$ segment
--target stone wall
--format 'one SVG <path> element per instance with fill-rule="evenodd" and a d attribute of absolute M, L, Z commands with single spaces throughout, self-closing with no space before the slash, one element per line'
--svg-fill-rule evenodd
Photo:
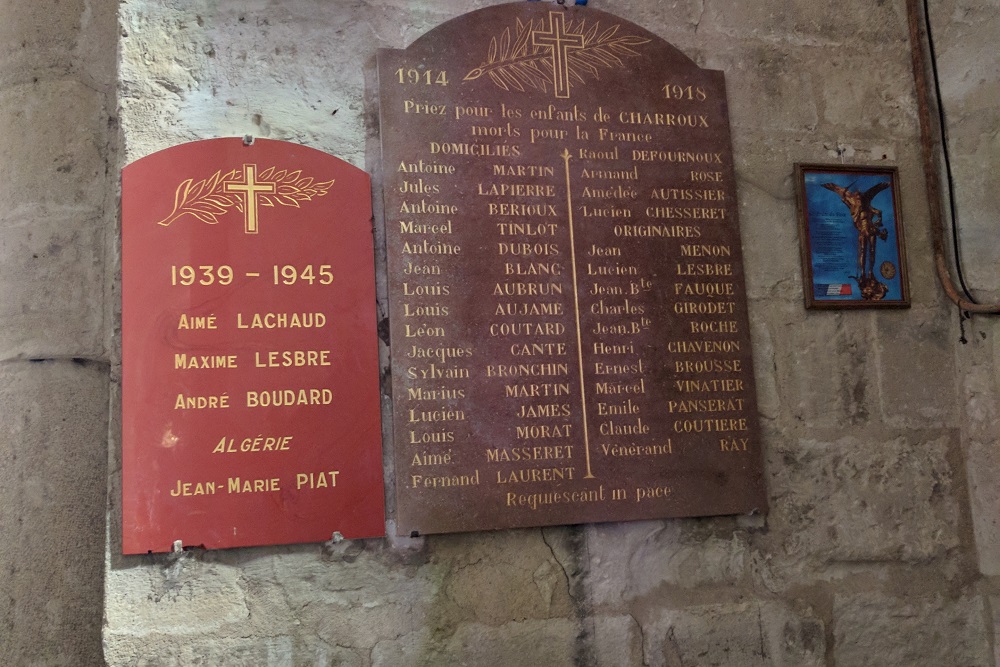
<path fill-rule="evenodd" d="M 934 276 L 904 1 L 767 0 L 739 4 L 727 0 L 592 0 L 595 6 L 642 24 L 705 66 L 727 72 L 771 512 L 768 516 L 657 521 L 136 557 L 120 557 L 118 442 L 112 439 L 104 642 L 111 665 L 593 665 L 994 666 L 992 637 L 1000 556 L 997 405 L 1000 398 L 1000 334 L 995 320 L 980 317 L 967 326 L 969 345 L 959 343 L 957 312 L 945 299 Z M 182 141 L 245 134 L 299 142 L 330 152 L 372 172 L 378 208 L 380 185 L 374 57 L 377 47 L 402 47 L 441 22 L 490 2 L 263 0 L 126 0 L 120 7 L 120 101 L 125 163 Z M 905 311 L 807 312 L 803 308 L 792 170 L 794 162 L 839 162 L 899 166 L 913 306 Z M 946 0 L 934 8 L 960 188 L 973 275 L 983 289 L 998 293 L 995 238 L 997 139 L 996 1 Z M 35 379 L 66 372 L 101 385 L 107 369 L 56 362 L 17 368 Z M 77 256 L 68 271 L 94 270 L 88 256 Z M 55 331 L 86 323 L 61 316 Z M 48 238 L 34 250 L 52 253 Z"/>
<path fill-rule="evenodd" d="M 0 252 L 0 659 L 8 665 L 100 665 L 106 498 L 110 319 L 107 309 L 105 263 L 115 227 L 116 204 L 114 142 L 116 5 L 82 0 L 11 0 L 0 7 Z"/>

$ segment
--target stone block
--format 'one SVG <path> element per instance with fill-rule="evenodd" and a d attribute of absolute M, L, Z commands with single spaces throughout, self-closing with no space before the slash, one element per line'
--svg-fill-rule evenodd
<path fill-rule="evenodd" d="M 106 574 L 108 595 L 105 600 L 105 622 L 110 634 L 122 634 L 131 637 L 141 637 L 148 634 L 201 635 L 216 633 L 230 624 L 245 622 L 249 617 L 241 573 L 236 568 L 204 563 L 186 555 L 178 557 L 158 557 L 159 567 L 135 567 L 109 570 Z"/>
<path fill-rule="evenodd" d="M 249 622 L 231 626 L 228 631 L 239 632 L 251 627 L 255 633 L 267 634 L 276 627 L 291 629 L 333 644 L 370 647 L 381 641 L 415 629 L 432 618 L 448 616 L 451 606 L 441 587 L 441 567 L 420 568 L 414 561 L 398 558 L 379 540 L 354 540 L 346 553 L 333 555 L 326 546 L 305 545 L 267 549 L 240 550 L 224 557 L 228 564 L 242 576 L 250 618 Z"/>
<path fill-rule="evenodd" d="M 374 18 L 372 29 L 380 48 L 404 48 L 430 30 L 453 18 L 472 11 L 497 4 L 503 4 L 505 0 L 470 0 L 464 3 L 460 0 L 448 0 L 416 6 L 406 0 L 373 0 L 371 6 L 376 10 L 372 12 Z M 401 15 L 405 20 L 398 20 Z"/>
<path fill-rule="evenodd" d="M 0 654 L 8 665 L 99 665 L 104 548 L 108 379 L 108 368 L 101 364 L 64 362 L 0 363 L 0 536 L 0 628 Z"/>
<path fill-rule="evenodd" d="M 955 360 L 951 350 L 956 338 L 948 334 L 954 325 L 954 313 L 938 309 L 916 307 L 909 310 L 882 313 L 876 322 L 878 349 L 878 393 L 883 421 L 889 426 L 910 427 L 958 426 L 958 405 L 951 397 L 956 386 Z"/>
<path fill-rule="evenodd" d="M 995 187 L 995 174 L 1000 172 L 1000 134 L 983 131 L 976 138 L 978 145 L 968 152 L 956 157 L 953 163 L 955 168 L 956 194 L 960 202 L 960 247 L 963 259 L 963 272 L 967 284 L 981 303 L 995 303 L 1000 301 L 1000 280 L 997 275 L 996 267 L 1000 262 L 1000 248 L 995 240 L 996 211 L 1000 210 L 1000 188 Z M 992 129 L 1000 125 L 1000 113 L 983 113 L 986 122 Z M 1000 84 L 998 84 L 994 99 L 1000 98 Z M 956 134 L 970 131 L 963 128 L 956 128 Z"/>
<path fill-rule="evenodd" d="M 199 8 L 196 2 L 183 7 L 175 3 L 148 3 L 136 12 L 124 7 L 119 17 L 121 29 L 121 59 L 119 68 L 120 90 L 121 97 L 154 100 L 161 104 L 180 99 L 188 92 L 198 87 L 214 54 L 214 47 L 207 34 L 213 24 L 214 11 L 202 3 Z M 245 21 L 232 27 L 236 32 L 248 29 Z"/>
<path fill-rule="evenodd" d="M 767 601 L 748 601 L 744 602 L 695 606 L 682 609 L 659 609 L 642 623 L 643 649 L 642 664 L 652 667 L 727 667 L 739 665 L 767 665 L 771 667 L 820 667 L 825 665 L 825 636 L 823 622 L 809 612 L 801 614 L 780 603 Z"/>
<path fill-rule="evenodd" d="M 883 3 L 876 6 L 865 0 L 853 0 L 835 5 L 798 0 L 782 3 L 766 2 L 733 4 L 724 0 L 704 0 L 704 13 L 701 19 L 701 25 L 720 36 L 754 37 L 774 41 L 786 41 L 796 44 L 832 43 L 843 48 L 866 48 L 891 42 L 900 42 L 906 38 L 905 16 L 899 3 Z"/>
<path fill-rule="evenodd" d="M 692 45 L 697 41 L 699 30 L 712 28 L 709 23 L 701 24 L 705 14 L 704 0 L 681 0 L 667 4 L 659 2 L 634 2 L 627 0 L 611 0 L 601 4 L 600 9 L 629 20 L 647 29 L 676 46 L 694 60 L 695 54 Z"/>
<path fill-rule="evenodd" d="M 886 136 L 897 138 L 912 137 L 917 130 L 916 118 L 917 114 L 912 71 L 907 43 L 903 42 L 882 47 L 877 57 L 878 85 L 874 87 L 868 77 L 873 67 L 873 53 L 867 45 L 857 50 L 828 49 L 816 54 L 815 60 L 808 66 L 817 83 L 821 121 L 825 127 L 840 133 L 849 132 L 875 140 L 884 141 Z"/>
<path fill-rule="evenodd" d="M 122 69 L 126 134 L 142 138 L 128 147 L 131 160 L 182 140 L 229 135 L 247 135 L 301 143 L 330 153 L 363 168 L 366 125 L 362 64 L 375 55 L 377 22 L 360 11 L 326 3 L 285 4 L 271 8 L 264 18 L 236 4 L 197 8 L 156 7 L 140 14 L 125 13 L 124 22 L 130 35 L 123 40 Z M 176 126 L 149 132 L 147 126 L 156 126 L 165 109 L 178 118 Z M 399 11 L 387 17 L 399 28 Z M 294 82 L 295 94 L 288 94 L 289 82 Z M 144 131 L 127 131 L 136 125 Z"/>
<path fill-rule="evenodd" d="M 629 665 L 641 665 L 643 658 L 642 638 L 639 624 L 633 616 L 599 616 L 591 619 L 593 627 L 593 651 L 594 665 L 602 667 L 615 667 Z"/>
<path fill-rule="evenodd" d="M 176 109 L 167 103 L 144 97 L 121 97 L 119 101 L 123 134 L 127 137 L 136 137 L 125 142 L 122 148 L 121 160 L 123 164 L 127 164 L 158 151 L 182 143 L 210 137 L 201 137 L 172 126 L 153 125 L 155 118 L 166 113 L 176 114 Z M 230 131 L 219 134 L 226 136 L 241 136 L 238 132 Z"/>
<path fill-rule="evenodd" d="M 113 89 L 114 65 L 113 43 L 116 37 L 115 5 L 108 3 L 92 3 L 87 0 L 39 0 L 32 2 L 8 2 L 3 5 L 4 19 L 0 24 L 0 88 L 21 83 L 28 83 L 37 78 L 62 77 L 73 71 L 80 71 L 89 80 L 103 83 L 109 91 Z"/>
<path fill-rule="evenodd" d="M 794 196 L 791 190 L 790 164 L 773 166 L 789 173 L 786 183 L 773 190 L 755 178 L 760 170 L 756 164 L 740 170 L 742 184 L 739 191 L 741 237 L 748 298 L 754 299 L 783 300 L 802 304 L 802 289 L 801 264 L 798 252 L 798 230 Z"/>
<path fill-rule="evenodd" d="M 776 347 L 773 368 L 761 367 L 760 372 L 774 374 L 783 409 L 781 419 L 791 418 L 815 428 L 843 428 L 849 424 L 865 424 L 880 416 L 876 376 L 876 347 L 873 343 L 873 316 L 868 312 L 806 311 L 800 303 L 758 302 L 754 304 L 756 315 L 763 320 Z"/>
<path fill-rule="evenodd" d="M 590 570 L 587 581 L 594 603 L 601 607 L 620 608 L 631 600 L 646 598 L 665 586 L 687 589 L 716 585 L 736 585 L 745 579 L 751 558 L 745 535 L 736 530 L 735 523 L 730 519 L 701 520 L 697 519 L 672 519 L 674 520 L 597 524 L 587 527 L 587 542 L 590 559 Z"/>
<path fill-rule="evenodd" d="M 267 634 L 228 637 L 215 635 L 193 636 L 148 635 L 139 643 L 127 634 L 108 634 L 105 641 L 107 666 L 112 667 L 297 667 L 301 666 L 362 667 L 369 665 L 367 650 L 326 642 L 319 638 L 299 635 Z"/>
<path fill-rule="evenodd" d="M 745 128 L 779 133 L 815 131 L 820 121 L 821 109 L 816 105 L 821 96 L 819 84 L 812 75 L 816 56 L 778 43 L 754 40 L 734 40 L 728 49 L 713 47 L 700 66 L 725 72 L 730 120 L 734 133 Z"/>
<path fill-rule="evenodd" d="M 849 436 L 828 443 L 805 439 L 792 444 L 776 443 L 768 450 L 771 504 L 768 524 L 772 532 L 782 536 L 784 555 L 828 562 L 900 561 L 919 562 L 942 557 L 959 546 L 959 505 L 953 471 L 947 459 L 957 433 L 931 435 L 918 431 L 890 438 Z"/>
<path fill-rule="evenodd" d="M 57 80 L 15 86 L 0 91 L 0 185 L 0 202 L 5 226 L 18 223 L 25 213 L 35 213 L 35 206 L 44 207 L 42 211 L 54 211 L 59 215 L 65 210 L 91 217 L 103 208 L 108 197 L 107 114 L 105 108 L 105 95 L 73 80 Z"/>
<path fill-rule="evenodd" d="M 318 663 L 311 660 L 296 661 L 295 643 L 290 636 L 229 638 L 214 636 L 181 638 L 161 635 L 151 637 L 141 644 L 134 643 L 128 635 L 109 634 L 105 639 L 106 648 L 105 657 L 109 667 L 185 667 L 191 665 L 205 666 L 214 665 L 229 667 L 294 667 L 299 664 L 332 664 L 328 662 Z"/>
<path fill-rule="evenodd" d="M 0 331 L 0 358 L 104 357 L 104 256 L 106 240 L 105 220 L 61 209 L 59 214 L 47 214 L 35 207 L 33 215 L 26 214 L 15 218 L 0 215 L 0 318 L 6 324 Z"/>
<path fill-rule="evenodd" d="M 994 8 L 988 8 L 989 3 L 975 2 L 960 8 L 954 6 L 948 14 L 944 14 L 947 3 L 942 3 L 931 8 L 931 17 L 934 33 L 943 102 L 947 110 L 950 129 L 954 131 L 954 146 L 961 154 L 974 151 L 982 134 L 991 134 L 989 122 L 997 117 L 996 105 L 990 101 L 996 99 L 997 87 L 1000 83 L 1000 56 L 991 46 L 1000 28 L 1000 20 Z"/>
<path fill-rule="evenodd" d="M 492 667 L 521 667 L 525 665 L 563 665 L 576 664 L 578 625 L 567 619 L 512 621 L 499 626 L 492 626 L 475 623 L 461 624 L 452 634 L 444 635 L 434 629 L 423 629 L 377 644 L 372 651 L 372 667 L 397 667 L 403 665 L 488 665 Z"/>
<path fill-rule="evenodd" d="M 80 30 L 75 49 L 74 73 L 77 78 L 106 95 L 109 100 L 114 100 L 118 79 L 118 52 L 119 34 L 118 11 L 120 5 L 89 0 L 83 0 L 83 13 L 80 16 Z"/>
<path fill-rule="evenodd" d="M 992 322 L 974 320 L 966 324 L 969 330 L 969 342 L 960 357 L 961 394 L 964 398 L 965 453 L 966 457 L 965 466 L 969 486 L 973 525 L 980 572 L 989 576 L 1000 576 L 1000 478 L 994 472 L 1000 468 L 1000 456 L 995 433 L 997 424 L 1000 420 L 1000 377 L 997 372 L 1000 365 L 1000 328 Z"/>
<path fill-rule="evenodd" d="M 335 551 L 327 545 L 297 545 L 189 553 L 177 561 L 171 556 L 113 558 L 107 577 L 106 641 L 119 647 L 119 651 L 135 651 L 167 641 L 162 635 L 169 633 L 179 645 L 191 637 L 212 635 L 222 637 L 268 637 L 280 632 L 293 637 L 300 653 L 302 640 L 316 640 L 319 647 L 371 647 L 379 641 L 412 631 L 440 611 L 448 601 L 437 586 L 441 576 L 437 567 L 418 571 L 413 560 L 399 557 L 380 540 L 355 540 L 341 543 Z"/>
<path fill-rule="evenodd" d="M 782 412 L 781 398 L 775 375 L 771 371 L 776 365 L 776 351 L 775 342 L 763 318 L 756 316 L 756 304 L 752 300 L 749 305 L 749 316 L 751 324 L 751 340 L 753 347 L 753 354 L 758 411 L 763 420 L 776 420 Z"/>
<path fill-rule="evenodd" d="M 909 277 L 911 300 L 914 307 L 943 307 L 949 310 L 953 307 L 941 287 L 933 257 L 933 243 L 930 232 L 930 224 L 925 175 L 917 165 L 923 163 L 918 144 L 902 146 L 895 160 L 899 167 L 899 185 L 901 200 L 901 217 Z"/>
<path fill-rule="evenodd" d="M 499 624 L 515 618 L 537 618 L 571 613 L 568 578 L 574 576 L 578 565 L 570 561 L 572 554 L 565 555 L 556 551 L 558 543 L 565 540 L 570 529 L 555 528 L 544 530 L 497 531 L 472 535 L 456 535 L 434 539 L 432 552 L 437 562 L 449 564 L 442 583 L 442 596 L 457 606 L 467 618 L 490 624 Z"/>
<path fill-rule="evenodd" d="M 993 638 L 1000 636 L 1000 597 L 996 596 L 990 596 L 990 607 L 992 611 L 992 620 Z M 994 650 L 994 660 L 996 664 L 1000 664 L 1000 646 L 995 641 Z"/>
<path fill-rule="evenodd" d="M 269 626 L 290 629 L 317 637 L 333 645 L 371 647 L 380 642 L 414 630 L 425 623 L 449 622 L 453 617 L 448 608 L 447 600 L 431 592 L 425 599 L 416 599 L 411 595 L 394 595 L 389 592 L 347 588 L 340 591 L 327 590 L 324 602 L 315 603 L 298 588 L 267 582 L 259 586 L 262 590 L 254 590 L 250 606 L 254 613 L 263 612 L 259 618 L 254 618 L 253 627 L 258 633 L 267 633 Z M 415 584 L 426 588 L 424 579 L 429 573 L 422 573 Z M 325 585 L 329 589 L 335 585 L 331 582 Z"/>
<path fill-rule="evenodd" d="M 960 665 L 964 667 L 990 667 L 994 664 L 988 639 L 990 635 L 989 622 L 982 598 L 969 595 L 952 599 L 940 595 L 906 598 L 889 596 L 881 593 L 836 595 L 834 601 L 834 664 L 855 667 L 940 667 L 944 665 Z"/>

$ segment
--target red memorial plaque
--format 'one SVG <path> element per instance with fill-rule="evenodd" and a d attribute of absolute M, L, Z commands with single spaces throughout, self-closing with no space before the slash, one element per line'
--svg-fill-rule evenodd
<path fill-rule="evenodd" d="M 754 512 L 767 509 L 729 125 L 724 73 L 700 68 L 682 52 L 640 26 L 591 8 L 519 2 L 481 9 L 443 24 L 404 50 L 380 50 L 378 57 L 392 356 L 397 525 L 404 534 Z"/>
<path fill-rule="evenodd" d="M 139 160 L 123 169 L 122 252 L 123 553 L 166 552 L 175 544 L 221 548 L 330 540 L 335 531 L 350 539 L 384 535 L 384 512 L 370 182 L 365 172 L 321 151 L 286 142 L 229 138 L 201 141 L 170 148 Z"/>

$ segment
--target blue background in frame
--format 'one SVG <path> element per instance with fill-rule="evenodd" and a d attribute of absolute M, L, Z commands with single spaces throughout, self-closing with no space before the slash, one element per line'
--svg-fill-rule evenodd
<path fill-rule="evenodd" d="M 822 184 L 829 183 L 863 192 L 880 183 L 893 183 L 889 173 L 833 172 L 806 170 L 804 176 L 808 231 L 812 257 L 813 293 L 815 299 L 822 301 L 839 301 L 862 300 L 856 277 L 860 276 L 858 261 L 858 234 L 848 208 L 836 192 L 824 188 Z M 882 211 L 882 224 L 887 232 L 887 239 L 877 239 L 874 273 L 877 280 L 889 288 L 882 301 L 898 301 L 903 299 L 894 200 L 894 188 L 890 187 L 878 193 L 871 201 L 872 206 Z M 886 278 L 880 269 L 885 261 L 891 263 L 895 273 L 892 278 Z M 845 285 L 851 289 L 848 294 L 838 293 L 846 290 Z"/>

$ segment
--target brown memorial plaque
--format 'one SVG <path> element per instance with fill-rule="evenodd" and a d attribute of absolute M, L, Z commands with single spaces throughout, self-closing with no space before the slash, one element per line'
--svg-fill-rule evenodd
<path fill-rule="evenodd" d="M 380 50 L 378 57 L 391 332 L 394 450 L 398 529 L 404 534 L 763 511 L 766 503 L 724 77 L 721 72 L 701 69 L 677 49 L 641 27 L 595 9 L 521 2 L 478 10 L 433 29 L 406 50 Z"/>
<path fill-rule="evenodd" d="M 287 142 L 230 138 L 193 142 L 161 151 L 126 166 L 122 178 L 122 504 L 124 553 L 164 552 L 175 544 L 219 548 L 330 540 L 335 530 L 348 538 L 382 536 L 385 527 L 370 187 L 368 174 L 324 152 Z"/>

